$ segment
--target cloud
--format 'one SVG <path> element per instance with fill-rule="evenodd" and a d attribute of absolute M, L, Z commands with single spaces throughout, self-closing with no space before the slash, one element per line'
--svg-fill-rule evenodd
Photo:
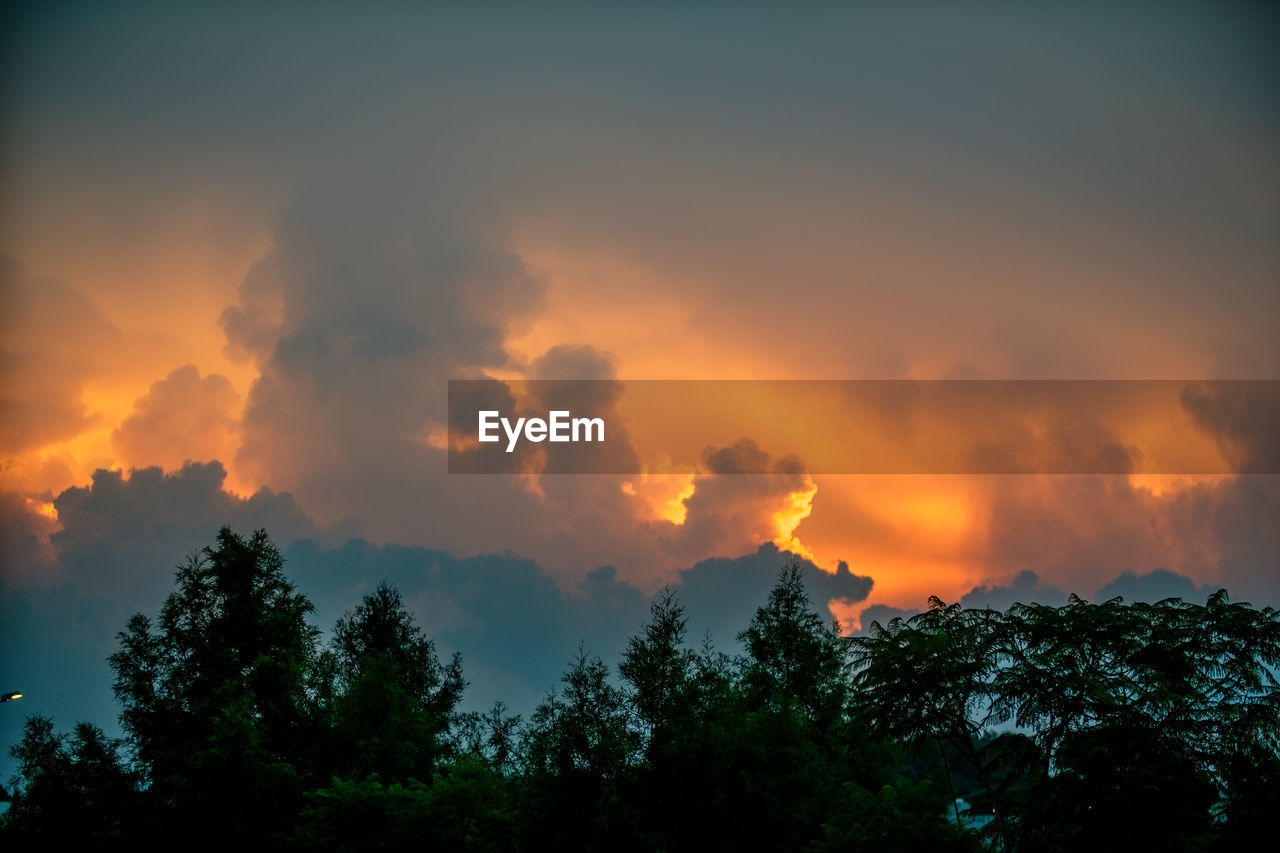
<path fill-rule="evenodd" d="M 218 374 L 210 374 L 202 378 L 196 366 L 188 364 L 174 370 L 167 377 L 152 384 L 148 393 L 134 402 L 133 413 L 112 432 L 112 443 L 121 463 L 131 467 L 159 466 L 171 470 L 180 468 L 185 461 L 225 460 L 233 458 L 237 443 L 240 398 L 229 381 Z"/>
<path fill-rule="evenodd" d="M 514 356 L 507 344 L 528 330 L 544 311 L 551 280 L 510 248 L 510 188 L 481 149 L 455 150 L 443 141 L 417 158 L 391 144 L 388 154 L 355 176 L 319 174 L 300 191 L 275 224 L 273 247 L 244 280 L 238 304 L 222 315 L 231 354 L 253 359 L 261 371 L 246 400 L 239 451 L 232 465 L 238 482 L 262 483 L 292 494 L 321 525 L 351 518 L 360 536 L 371 541 L 413 543 L 479 555 L 499 545 L 537 559 L 570 588 L 603 563 L 615 566 L 619 577 L 649 590 L 673 577 L 679 568 L 713 555 L 743 553 L 779 536 L 779 512 L 801 517 L 813 491 L 796 459 L 771 462 L 769 478 L 718 478 L 713 471 L 696 479 L 681 526 L 661 516 L 629 477 L 449 477 L 441 437 L 448 379 L 490 377 L 611 379 L 618 373 L 614 355 L 596 347 L 557 343 L 530 358 Z M 534 382 L 521 406 L 540 409 L 591 405 L 611 412 L 621 388 L 605 382 L 587 389 L 603 399 L 575 398 L 572 386 L 556 386 L 543 395 Z M 619 420 L 607 445 L 573 452 L 573 464 L 633 471 L 636 451 Z M 542 446 L 545 462 L 555 462 L 566 448 Z"/>
<path fill-rule="evenodd" d="M 1211 386 L 1192 384 L 1183 389 L 1181 404 L 1193 417 L 1198 425 L 1214 436 L 1234 470 L 1243 474 L 1277 474 L 1280 470 L 1280 394 L 1264 383 L 1239 382 L 1226 385 Z"/>
<path fill-rule="evenodd" d="M 1033 603 L 1059 604 L 1067 602 L 1068 594 L 1060 590 L 1044 586 L 1034 571 L 1022 571 L 1005 586 L 995 585 L 982 585 L 975 587 L 962 597 L 959 602 L 963 608 L 980 609 L 1006 610 L 1015 603 Z"/>
<path fill-rule="evenodd" d="M 1202 603 L 1216 588 L 1206 585 L 1199 585 L 1187 577 L 1162 569 L 1157 569 L 1143 574 L 1137 574 L 1131 571 L 1123 573 L 1114 580 L 1100 588 L 1096 594 L 1096 600 L 1102 602 L 1119 596 L 1127 602 L 1155 602 L 1170 598 L 1179 598 L 1188 602 Z"/>
<path fill-rule="evenodd" d="M 53 576 L 55 556 L 48 538 L 57 528 L 56 522 L 40 510 L 50 505 L 15 493 L 0 493 L 0 583 L 37 586 L 48 584 Z"/>
<path fill-rule="evenodd" d="M 1077 594 L 1086 600 L 1101 602 L 1119 596 L 1127 602 L 1155 602 L 1167 598 L 1178 597 L 1186 601 L 1201 602 L 1214 591 L 1213 587 L 1194 583 L 1190 578 L 1161 568 L 1142 574 L 1126 571 L 1104 585 L 1093 594 L 1078 590 Z M 1004 611 L 1016 603 L 1026 604 L 1037 603 L 1060 607 L 1068 602 L 1068 593 L 1044 584 L 1034 571 L 1022 571 L 1006 584 L 985 584 L 974 587 L 957 602 L 964 608 Z M 883 627 L 895 618 L 909 619 L 925 608 L 923 601 L 919 609 L 897 608 L 882 604 L 874 604 L 863 609 L 860 615 L 861 633 L 867 633 L 872 623 L 879 622 Z"/>
<path fill-rule="evenodd" d="M 286 550 L 288 572 L 317 605 L 316 619 L 325 630 L 364 593 L 386 578 L 397 585 L 423 626 L 444 648 L 462 652 L 465 672 L 472 684 L 467 701 L 482 706 L 500 697 L 516 708 L 527 708 L 557 681 L 566 661 L 580 641 L 609 661 L 614 659 L 648 619 L 648 595 L 619 577 L 613 566 L 597 567 L 572 589 L 564 589 L 549 572 L 534 561 L 509 553 L 465 556 L 419 546 L 375 545 L 359 539 L 334 548 L 323 548 L 308 540 L 295 543 Z M 737 638 L 777 580 L 778 571 L 795 556 L 767 543 L 746 556 L 704 560 L 679 572 L 672 585 L 690 615 L 690 641 L 697 644 L 708 631 L 721 650 L 738 651 Z M 804 560 L 806 586 L 819 613 L 830 619 L 826 604 L 829 600 L 861 601 L 871 588 L 871 579 L 853 575 L 845 565 L 832 575 Z"/>
<path fill-rule="evenodd" d="M 121 471 L 97 471 L 90 486 L 69 488 L 53 500 L 61 527 L 48 538 L 56 555 L 60 579 L 73 581 L 81 590 L 118 597 L 135 608 L 150 609 L 158 605 L 171 582 L 173 569 L 188 554 L 210 544 L 220 526 L 229 525 L 245 531 L 264 526 L 282 541 L 319 534 L 314 523 L 299 509 L 290 495 L 262 491 L 244 500 L 221 489 L 227 472 L 218 462 L 184 464 L 178 471 L 167 473 L 156 467 L 132 470 L 127 478 Z"/>
<path fill-rule="evenodd" d="M 960 606 L 967 609 L 989 609 L 1003 611 L 1016 603 L 1041 603 L 1055 606 L 1066 603 L 1068 594 L 1060 590 L 1044 585 L 1034 571 L 1021 571 L 1006 584 L 989 583 L 975 586 L 959 598 Z M 873 604 L 862 610 L 859 617 L 860 633 L 867 633 L 874 621 L 885 627 L 893 618 L 908 619 L 920 612 L 928 605 L 922 600 L 917 609 L 898 608 L 883 604 Z"/>
<path fill-rule="evenodd" d="M 27 710 L 54 714 L 61 724 L 88 717 L 114 731 L 107 658 L 129 612 L 155 613 L 172 587 L 173 569 L 186 555 L 213 542 L 216 528 L 225 523 L 242 531 L 264 525 L 285 552 L 287 574 L 315 604 L 314 622 L 324 630 L 384 578 L 397 584 L 422 626 L 447 652 L 460 651 L 469 681 L 468 707 L 482 707 L 499 698 L 527 712 L 558 679 L 566 661 L 580 642 L 612 661 L 648 618 L 649 593 L 627 581 L 612 565 L 598 566 L 571 585 L 535 561 L 510 552 L 462 556 L 448 550 L 351 539 L 338 546 L 297 508 L 290 496 L 264 492 L 244 500 L 221 490 L 225 473 L 218 463 L 192 463 L 166 475 L 158 468 L 98 473 L 90 487 L 68 489 L 54 500 L 62 524 L 41 549 L 40 516 L 18 497 L 7 500 L 0 516 L 6 571 L 0 582 L 0 640 L 6 673 L 28 692 Z M 741 556 L 702 560 L 675 573 L 673 585 L 690 612 L 692 643 L 709 631 L 721 649 L 737 651 L 737 637 L 776 581 L 779 569 L 796 556 L 768 542 Z M 871 587 L 871 579 L 854 575 L 843 563 L 834 575 L 802 560 L 815 609 L 828 617 L 827 603 L 862 601 Z M 0 736 L 15 740 L 19 730 L 0 727 Z"/>
<path fill-rule="evenodd" d="M 919 610 L 897 608 L 882 604 L 874 604 L 864 608 L 859 617 L 859 628 L 858 633 L 865 635 L 870 633 L 872 624 L 878 623 L 883 627 L 887 626 L 895 618 L 906 620 L 917 614 Z"/>
<path fill-rule="evenodd" d="M 483 376 L 483 370 L 515 367 L 503 344 L 543 307 L 547 281 L 496 239 L 502 219 L 480 201 L 493 178 L 470 173 L 462 160 L 452 169 L 428 156 L 419 170 L 411 160 L 390 158 L 344 180 L 337 172 L 318 177 L 299 192 L 275 225 L 273 247 L 245 278 L 238 303 L 222 315 L 229 346 L 237 356 L 253 358 L 260 371 L 245 404 L 241 445 L 233 463 L 238 478 L 292 492 L 323 523 L 358 515 L 365 535 L 379 540 L 442 541 L 454 547 L 476 548 L 483 538 L 453 535 L 474 527 L 497 493 L 505 494 L 506 513 L 527 514 L 537 502 L 518 485 L 454 481 L 446 490 L 444 452 L 423 439 L 432 424 L 444 424 L 447 379 Z"/>
<path fill-rule="evenodd" d="M 745 437 L 727 447 L 707 447 L 702 454 L 702 472 L 693 478 L 694 492 L 683 501 L 686 510 L 685 519 L 672 541 L 694 560 L 706 555 L 740 553 L 761 545 L 760 540 L 786 539 L 794 531 L 794 525 L 808 513 L 817 488 L 804 469 L 803 462 L 795 456 L 776 458 Z"/>
<path fill-rule="evenodd" d="M 11 455 L 27 449 L 73 437 L 95 423 L 82 398 L 85 386 L 101 369 L 105 354 L 119 348 L 121 337 L 116 329 L 87 298 L 57 280 L 32 277 L 14 258 L 0 255 L 0 342 L 0 454 Z"/>
<path fill-rule="evenodd" d="M 734 558 L 719 557 L 702 560 L 680 573 L 676 591 L 689 610 L 691 635 L 696 639 L 709 632 L 721 648 L 733 647 L 738 633 L 745 628 L 752 614 L 766 599 L 769 591 L 776 582 L 779 569 L 797 556 L 770 543 L 763 543 L 752 553 Z M 856 603 L 865 600 L 873 586 L 871 578 L 854 575 L 846 563 L 840 563 L 836 573 L 823 571 L 807 560 L 801 559 L 806 587 L 819 613 L 828 619 L 835 617 L 828 609 L 829 602 Z"/>
<path fill-rule="evenodd" d="M 1005 577 L 1030 569 L 1052 586 L 1086 595 L 1126 572 L 1146 572 L 1160 568 L 1213 585 L 1226 587 L 1233 594 L 1266 603 L 1280 600 L 1280 476 L 1243 476 L 1185 481 L 1179 478 L 1156 478 L 1155 482 L 1113 477 L 993 478 L 981 493 L 987 513 L 983 566 L 987 577 Z"/>
<path fill-rule="evenodd" d="M 219 462 L 188 464 L 169 474 L 156 467 L 131 471 L 127 478 L 121 471 L 97 471 L 90 486 L 67 489 L 53 499 L 57 523 L 39 511 L 41 503 L 11 493 L 0 496 L 0 671 L 13 687 L 27 693 L 17 713 L 0 715 L 0 743 L 10 745 L 19 739 L 23 714 L 48 713 L 63 727 L 85 718 L 117 732 L 107 657 L 114 649 L 114 638 L 132 612 L 156 613 L 165 596 L 171 591 L 175 567 L 192 553 L 213 543 L 218 528 L 227 523 L 244 532 L 263 525 L 280 541 L 322 535 L 289 497 L 264 491 L 244 500 L 221 489 L 226 474 Z M 0 766 L 8 767 L 6 752 Z"/>

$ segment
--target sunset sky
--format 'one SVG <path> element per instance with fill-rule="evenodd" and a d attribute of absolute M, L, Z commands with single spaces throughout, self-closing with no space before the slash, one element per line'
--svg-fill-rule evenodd
<path fill-rule="evenodd" d="M 671 583 L 728 649 L 790 551 L 813 561 L 813 597 L 849 627 L 921 608 L 930 593 L 972 604 L 1103 596 L 1200 598 L 1220 586 L 1253 603 L 1280 605 L 1280 476 L 1055 476 L 817 475 L 801 466 L 768 478 L 699 474 L 561 477 L 450 476 L 431 430 L 443 422 L 449 378 L 780 379 L 1280 379 L 1280 18 L 1259 4 L 926 5 L 767 9 L 730 4 L 643 12 L 591 6 L 484 11 L 420 4 L 215 6 L 18 3 L 0 24 L 0 537 L 0 690 L 26 690 L 25 709 L 112 723 L 106 656 L 130 612 L 157 610 L 179 562 L 223 524 L 270 531 L 323 629 L 385 576 L 398 582 L 427 631 L 462 654 L 477 702 L 536 700 L 582 638 L 608 658 L 642 622 L 647 596 Z M 777 459 L 797 448 L 770 446 L 764 430 L 727 437 L 721 447 Z M 1274 460 L 1275 434 L 1239 438 Z M 22 723 L 6 706 L 0 727 L 6 747 Z M 522 635 L 519 652 L 492 633 Z"/>

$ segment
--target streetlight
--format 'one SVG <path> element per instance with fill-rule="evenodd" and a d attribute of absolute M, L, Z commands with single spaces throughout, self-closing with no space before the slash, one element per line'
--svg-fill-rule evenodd
<path fill-rule="evenodd" d="M 23 693 L 20 691 L 17 691 L 0 694 L 0 703 L 19 699 L 23 697 Z"/>

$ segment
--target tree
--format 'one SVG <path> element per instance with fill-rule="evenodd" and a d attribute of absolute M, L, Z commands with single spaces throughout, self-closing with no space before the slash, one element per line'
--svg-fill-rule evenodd
<path fill-rule="evenodd" d="M 1128 605 L 1117 599 L 1093 605 L 1073 595 L 1066 606 L 1015 605 L 1004 613 L 963 609 L 932 598 L 929 612 L 872 628 L 870 636 L 856 640 L 860 718 L 874 733 L 910 742 L 934 741 L 951 779 L 951 754 L 979 770 L 985 803 L 996 810 L 996 825 L 1006 848 L 1068 843 L 1093 846 L 1109 834 L 1105 826 L 1152 827 L 1148 834 L 1175 826 L 1180 838 L 1207 831 L 1210 804 L 1240 831 L 1255 825 L 1257 796 L 1275 792 L 1274 776 L 1245 769 L 1266 767 L 1280 745 L 1280 697 L 1273 669 L 1280 663 L 1280 612 L 1233 603 L 1219 590 L 1202 607 L 1176 600 Z M 976 736 L 987 722 L 1012 723 L 1020 730 L 981 743 Z M 1045 814 L 1060 815 L 1051 825 Z"/>
<path fill-rule="evenodd" d="M 896 786 L 884 785 L 875 794 L 853 783 L 844 784 L 845 802 L 839 812 L 823 825 L 823 837 L 806 848 L 812 853 L 833 853 L 852 850 L 890 850 L 904 853 L 946 851 L 975 853 L 981 848 L 977 837 L 941 817 L 948 805 L 945 794 L 941 794 L 927 781 Z"/>
<path fill-rule="evenodd" d="M 620 674 L 632 688 L 632 701 L 650 739 L 661 741 L 670 736 L 670 726 L 689 712 L 689 703 L 694 700 L 691 689 L 691 681 L 697 665 L 696 655 L 684 645 L 687 619 L 684 609 L 670 588 L 663 588 L 650 607 L 650 620 L 641 634 L 630 638 L 619 667 Z"/>
<path fill-rule="evenodd" d="M 730 809 L 738 766 L 730 761 L 738 732 L 733 724 L 738 711 L 726 657 L 707 646 L 699 653 L 685 646 L 687 614 L 672 589 L 663 589 L 651 604 L 650 619 L 639 635 L 631 637 L 618 670 L 631 688 L 629 696 L 643 737 L 643 762 L 635 768 L 635 783 L 629 790 L 647 847 L 654 849 L 708 851 L 732 845 L 735 837 Z"/>
<path fill-rule="evenodd" d="M 563 688 L 550 693 L 533 713 L 525 743 L 529 791 L 527 807 L 529 843 L 559 849 L 583 850 L 639 848 L 632 817 L 625 812 L 619 790 L 625 788 L 638 751 L 638 740 L 624 693 L 609 682 L 608 667 L 581 647 L 562 677 Z"/>
<path fill-rule="evenodd" d="M 758 609 L 748 626 L 739 636 L 747 651 L 744 667 L 744 684 L 749 697 L 758 704 L 773 708 L 796 707 L 814 721 L 833 721 L 842 714 L 847 696 L 848 647 L 835 622 L 824 623 L 815 611 L 803 583 L 803 568 L 799 560 L 794 560 L 782 569 L 765 605 Z"/>
<path fill-rule="evenodd" d="M 446 751 L 448 732 L 465 685 L 459 656 L 455 654 L 448 665 L 441 664 L 432 641 L 424 636 L 393 586 L 384 582 L 336 623 L 332 646 L 339 692 L 332 702 L 332 736 L 328 763 L 339 776 L 361 779 L 372 772 L 391 782 L 414 778 L 429 782 L 437 762 Z"/>
<path fill-rule="evenodd" d="M 18 764 L 13 801 L 2 822 L 7 834 L 17 840 L 54 842 L 112 849 L 123 846 L 141 815 L 143 800 L 138 778 L 121 759 L 119 742 L 106 737 L 100 729 L 88 723 L 78 723 L 70 737 L 55 733 L 51 719 L 35 714 L 27 719 L 22 740 L 9 751 Z"/>
<path fill-rule="evenodd" d="M 854 638 L 855 684 L 859 694 L 858 720 L 877 736 L 900 740 L 915 747 L 932 742 L 943 763 L 957 824 L 960 820 L 951 755 L 960 755 L 982 774 L 988 797 L 994 793 L 987 777 L 988 762 L 975 749 L 975 738 L 982 729 L 991 704 L 989 685 L 997 666 L 994 628 L 1000 624 L 1000 613 L 988 610 L 964 610 L 957 604 L 949 604 L 931 596 L 928 610 L 906 620 L 896 618 L 886 627 L 873 622 L 868 636 Z"/>
<path fill-rule="evenodd" d="M 485 763 L 496 773 L 504 777 L 516 776 L 523 771 L 523 760 L 519 740 L 519 734 L 522 722 L 520 715 L 509 714 L 505 703 L 497 700 L 486 713 L 472 711 L 458 715 L 458 721 L 452 733 L 454 743 L 453 750 L 458 756 L 473 757 Z"/>
<path fill-rule="evenodd" d="M 306 804 L 294 837 L 300 850 L 373 851 L 400 849 L 507 851 L 515 847 L 514 820 L 502 780 L 482 762 L 469 757 L 447 768 L 430 786 L 418 780 L 384 785 L 376 774 L 361 781 L 334 780 L 331 785 L 306 795 Z"/>
<path fill-rule="evenodd" d="M 281 555 L 261 529 L 246 539 L 223 527 L 215 545 L 190 558 L 176 573 L 176 591 L 168 596 L 154 625 L 148 617 L 137 613 L 118 636 L 120 649 L 110 657 L 123 726 L 134 744 L 155 801 L 188 831 L 206 831 L 209 837 L 248 835 L 261 839 L 278 830 L 296 811 L 309 769 L 298 764 L 316 735 L 307 679 L 316 658 L 318 631 L 306 621 L 312 606 L 283 575 Z"/>
<path fill-rule="evenodd" d="M 816 612 L 804 586 L 802 564 L 796 559 L 780 570 L 776 584 L 739 637 L 747 653 L 738 660 L 741 709 L 735 716 L 737 746 L 733 759 L 742 782 L 735 796 L 742 836 L 740 843 L 775 849 L 798 849 L 818 835 L 823 822 L 842 807 L 841 780 L 867 782 L 864 739 L 850 724 L 847 709 L 849 697 L 849 642 L 840 635 L 837 623 L 824 621 Z"/>
<path fill-rule="evenodd" d="M 1221 789 L 1229 791 L 1233 780 L 1227 772 L 1237 755 L 1280 752 L 1280 695 L 1274 670 L 1280 663 L 1280 611 L 1231 602 L 1221 589 L 1200 606 L 1175 599 L 1126 605 L 1118 598 L 1095 605 L 1073 596 L 1065 608 L 1017 604 L 1006 616 L 996 638 L 1002 663 L 992 683 L 995 717 L 1033 730 L 1052 767 L 1063 744 L 1074 735 L 1099 727 L 1152 731 L 1167 747 L 1187 756 L 1199 772 L 1207 773 Z"/>
<path fill-rule="evenodd" d="M 358 606 L 345 614 L 336 624 L 332 645 L 339 662 L 341 674 L 347 686 L 353 684 L 372 667 L 387 666 L 396 673 L 398 682 L 404 691 L 440 720 L 446 720 L 453 711 L 466 685 L 461 673 L 460 655 L 455 653 L 448 665 L 441 664 L 433 641 L 426 637 L 404 605 L 399 590 L 384 580 L 373 593 L 366 595 Z"/>

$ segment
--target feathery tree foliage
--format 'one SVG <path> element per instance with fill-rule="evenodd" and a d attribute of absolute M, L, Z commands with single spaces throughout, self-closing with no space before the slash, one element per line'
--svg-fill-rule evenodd
<path fill-rule="evenodd" d="M 305 618 L 313 607 L 283 575 L 283 560 L 263 530 L 246 539 L 223 527 L 215 544 L 177 569 L 176 590 L 168 596 L 155 623 L 143 614 L 133 616 L 119 638 L 120 650 L 110 657 L 122 724 L 136 750 L 149 793 L 191 831 L 267 836 L 288 828 L 288 816 L 296 812 L 311 769 L 297 759 L 307 753 L 315 733 L 308 679 L 317 656 L 318 631 Z"/>
<path fill-rule="evenodd" d="M 499 703 L 486 713 L 458 711 L 465 684 L 458 655 L 444 663 L 394 588 L 384 582 L 337 622 L 326 644 L 307 619 L 312 607 L 285 577 L 281 556 L 261 530 L 246 539 L 224 528 L 213 545 L 181 566 L 158 618 L 132 617 L 111 660 L 126 738 L 118 743 L 84 722 L 62 736 L 48 719 L 33 716 L 11 753 L 18 762 L 11 807 L 0 820 L 4 839 L 133 848 L 197 836 L 197 846 L 234 843 L 311 850 L 838 850 L 1233 850 L 1266 834 L 1280 791 L 1280 614 L 1213 595 L 1205 602 L 1018 604 L 1003 612 L 967 609 L 932 598 L 927 611 L 848 638 L 823 619 L 805 591 L 800 564 L 788 565 L 740 635 L 738 656 L 687 643 L 687 613 L 673 590 L 653 600 L 650 618 L 624 649 L 616 672 L 581 647 L 556 688 L 525 722 Z"/>

